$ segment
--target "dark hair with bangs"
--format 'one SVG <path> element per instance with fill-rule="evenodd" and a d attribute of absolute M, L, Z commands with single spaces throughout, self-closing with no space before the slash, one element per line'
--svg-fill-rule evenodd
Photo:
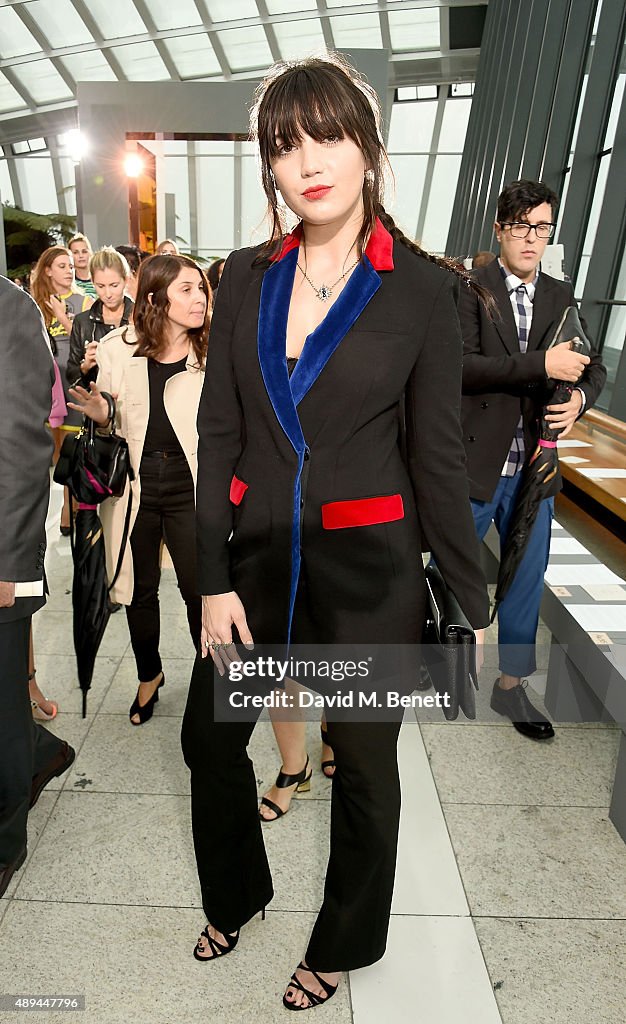
<path fill-rule="evenodd" d="M 190 268 L 199 274 L 207 302 L 204 324 L 198 328 L 190 328 L 187 333 L 199 367 L 203 367 L 205 362 L 210 321 L 210 291 L 204 272 L 193 259 L 183 254 L 173 255 L 153 255 L 143 261 L 140 266 L 133 318 L 138 346 L 135 354 L 156 359 L 165 351 L 167 343 L 168 315 L 170 304 L 166 292 L 183 269 Z"/>
<path fill-rule="evenodd" d="M 550 204 L 552 218 L 554 219 L 559 202 L 557 194 L 543 183 L 524 179 L 507 184 L 498 198 L 497 211 L 497 223 L 504 223 L 513 222 L 522 218 L 531 210 L 540 205 L 546 203 Z"/>
<path fill-rule="evenodd" d="M 423 258 L 452 272 L 478 293 L 490 312 L 495 305 L 490 293 L 474 282 L 468 273 L 453 260 L 432 255 L 404 235 L 384 208 L 383 203 L 386 171 L 391 169 L 382 138 L 380 103 L 374 90 L 341 54 L 331 53 L 324 58 L 312 58 L 291 62 L 280 62 L 271 69 L 256 90 L 251 116 L 251 138 L 259 143 L 262 183 L 268 202 L 268 212 L 271 223 L 271 235 L 259 254 L 259 259 L 270 259 L 281 250 L 284 234 L 271 164 L 279 154 L 276 138 L 283 146 L 298 143 L 303 133 L 320 142 L 330 137 L 350 138 L 362 152 L 366 167 L 362 193 L 364 212 L 363 223 L 356 242 L 359 259 L 378 219 L 395 239 Z"/>

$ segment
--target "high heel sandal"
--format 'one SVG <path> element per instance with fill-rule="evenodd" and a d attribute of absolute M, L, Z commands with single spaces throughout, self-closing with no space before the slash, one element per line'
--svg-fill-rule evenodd
<path fill-rule="evenodd" d="M 325 760 L 321 762 L 321 766 L 322 772 L 327 779 L 332 779 L 335 773 L 334 769 L 336 769 L 336 762 L 333 758 L 332 760 Z M 328 740 L 328 733 L 321 724 L 320 729 L 322 743 L 330 747 L 331 745 Z M 333 769 L 330 773 L 327 769 Z"/>
<path fill-rule="evenodd" d="M 48 713 L 44 711 L 39 702 L 33 699 L 30 700 L 33 719 L 37 721 L 53 721 L 56 717 L 58 713 L 58 706 L 56 702 L 47 700 L 47 698 L 43 699 L 53 707 L 52 713 Z M 34 671 L 28 675 L 28 684 L 36 678 L 36 671 Z"/>
<path fill-rule="evenodd" d="M 200 934 L 207 939 L 208 946 L 200 946 L 200 939 L 192 952 L 197 961 L 210 961 L 224 956 L 234 950 L 238 942 L 240 932 L 239 928 L 233 935 L 225 934 L 226 945 L 221 944 L 210 935 L 207 925 Z M 201 956 L 200 952 L 210 950 L 211 956 Z"/>
<path fill-rule="evenodd" d="M 201 946 L 199 939 L 193 951 L 194 956 L 199 962 L 211 961 L 226 955 L 234 949 L 238 942 L 240 934 L 240 928 L 232 935 L 224 932 L 224 937 L 226 941 L 226 946 L 218 942 L 208 933 L 208 923 L 201 933 L 200 937 L 204 936 L 207 940 L 208 946 Z M 210 949 L 212 955 L 208 956 L 201 956 L 200 952 Z M 261 912 L 261 919 L 264 921 L 266 917 L 266 912 L 264 907 Z"/>
<path fill-rule="evenodd" d="M 307 754 L 305 766 L 299 773 L 289 775 L 280 770 L 275 783 L 276 789 L 288 788 L 295 785 L 295 793 L 309 792 L 311 787 L 312 770 L 309 766 L 309 758 Z M 277 804 L 265 796 L 261 800 L 261 804 L 266 806 L 275 813 L 275 817 L 269 818 L 264 817 L 259 810 L 259 816 L 262 822 L 272 822 L 283 816 L 287 813 Z"/>
<path fill-rule="evenodd" d="M 129 716 L 132 725 L 138 726 L 144 724 L 152 717 L 155 705 L 159 699 L 159 689 L 164 685 L 165 679 L 164 673 L 162 673 L 162 677 L 152 696 L 146 704 L 142 705 L 139 704 L 139 687 L 137 693 L 129 712 Z M 139 715 L 140 722 L 133 722 L 132 719 L 135 714 Z"/>
<path fill-rule="evenodd" d="M 308 990 L 298 979 L 295 972 L 292 975 L 288 988 L 294 988 L 304 994 L 310 1002 L 307 1006 L 297 1005 L 294 1002 L 287 1000 L 286 992 L 283 996 L 283 1004 L 287 1009 L 296 1011 L 305 1010 L 312 1008 L 328 1001 L 337 991 L 338 985 L 334 986 L 323 980 L 317 972 L 300 962 L 297 969 L 303 970 L 311 973 L 324 990 L 326 994 L 321 996 Z"/>

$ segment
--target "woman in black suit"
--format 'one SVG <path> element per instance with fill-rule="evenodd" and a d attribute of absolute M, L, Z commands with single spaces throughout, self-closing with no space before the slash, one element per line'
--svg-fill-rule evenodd
<path fill-rule="evenodd" d="M 241 929 L 274 895 L 258 815 L 254 770 L 245 752 L 255 721 L 223 721 L 229 687 L 223 678 L 214 687 L 208 652 L 221 673 L 236 656 L 233 635 L 246 645 L 300 643 L 417 645 L 421 636 L 426 601 L 421 555 L 423 542 L 431 550 L 474 628 L 488 623 L 488 602 L 469 502 L 459 418 L 462 350 L 456 307 L 458 273 L 405 238 L 381 206 L 386 157 L 378 128 L 376 95 L 339 57 L 278 67 L 261 85 L 253 117 L 261 154 L 263 183 L 273 217 L 272 239 L 263 246 L 232 253 L 224 269 L 215 310 L 199 414 L 197 513 L 199 586 L 203 597 L 202 657 L 196 659 L 183 726 L 183 750 L 191 772 L 193 832 L 204 907 L 209 922 L 193 952 L 206 961 L 230 952 Z M 336 762 L 332 798 L 331 850 L 322 905 L 303 963 L 296 969 L 283 999 L 286 1008 L 303 1010 L 329 999 L 342 972 L 372 964 L 384 954 L 393 886 L 400 799 L 396 749 L 400 718 L 383 722 L 327 721 Z M 278 211 L 277 189 L 301 223 L 285 237 Z M 399 405 L 406 396 L 406 464 L 399 447 Z M 291 781 L 307 780 L 307 764 Z"/>

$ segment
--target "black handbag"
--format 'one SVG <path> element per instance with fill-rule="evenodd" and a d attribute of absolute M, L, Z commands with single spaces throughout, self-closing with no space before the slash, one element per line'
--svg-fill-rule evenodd
<path fill-rule="evenodd" d="M 53 476 L 55 482 L 67 486 L 76 500 L 86 504 L 97 504 L 109 497 L 120 497 L 124 492 L 127 480 L 134 479 L 127 440 L 115 433 L 105 434 L 97 433 L 94 420 L 86 418 L 78 433 L 70 433 L 63 442 Z M 114 409 L 113 398 L 110 403 Z"/>
<path fill-rule="evenodd" d="M 445 582 L 438 568 L 432 563 L 426 566 L 427 612 L 422 641 L 422 670 L 427 673 L 436 691 L 442 699 L 442 709 L 446 720 L 457 720 L 460 708 L 467 719 L 476 719 L 475 693 L 478 689 L 476 662 L 476 640 L 474 631 L 463 612 L 455 596 Z"/>

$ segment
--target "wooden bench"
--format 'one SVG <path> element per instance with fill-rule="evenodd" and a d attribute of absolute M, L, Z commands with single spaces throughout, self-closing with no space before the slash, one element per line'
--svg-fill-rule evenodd
<path fill-rule="evenodd" d="M 546 707 L 555 722 L 616 722 L 621 729 L 620 745 L 609 815 L 621 837 L 626 843 L 626 585 L 622 579 L 597 560 L 591 553 L 555 521 L 553 525 L 551 554 L 547 572 L 540 615 L 552 634 L 545 699 Z M 489 582 L 496 582 L 499 561 L 499 539 L 493 525 L 483 543 L 483 561 Z"/>
<path fill-rule="evenodd" d="M 626 523 L 626 424 L 597 410 L 590 410 L 574 426 L 565 440 L 560 444 L 559 459 L 562 477 L 570 484 L 587 494 Z M 602 469 L 609 475 L 603 476 Z"/>

